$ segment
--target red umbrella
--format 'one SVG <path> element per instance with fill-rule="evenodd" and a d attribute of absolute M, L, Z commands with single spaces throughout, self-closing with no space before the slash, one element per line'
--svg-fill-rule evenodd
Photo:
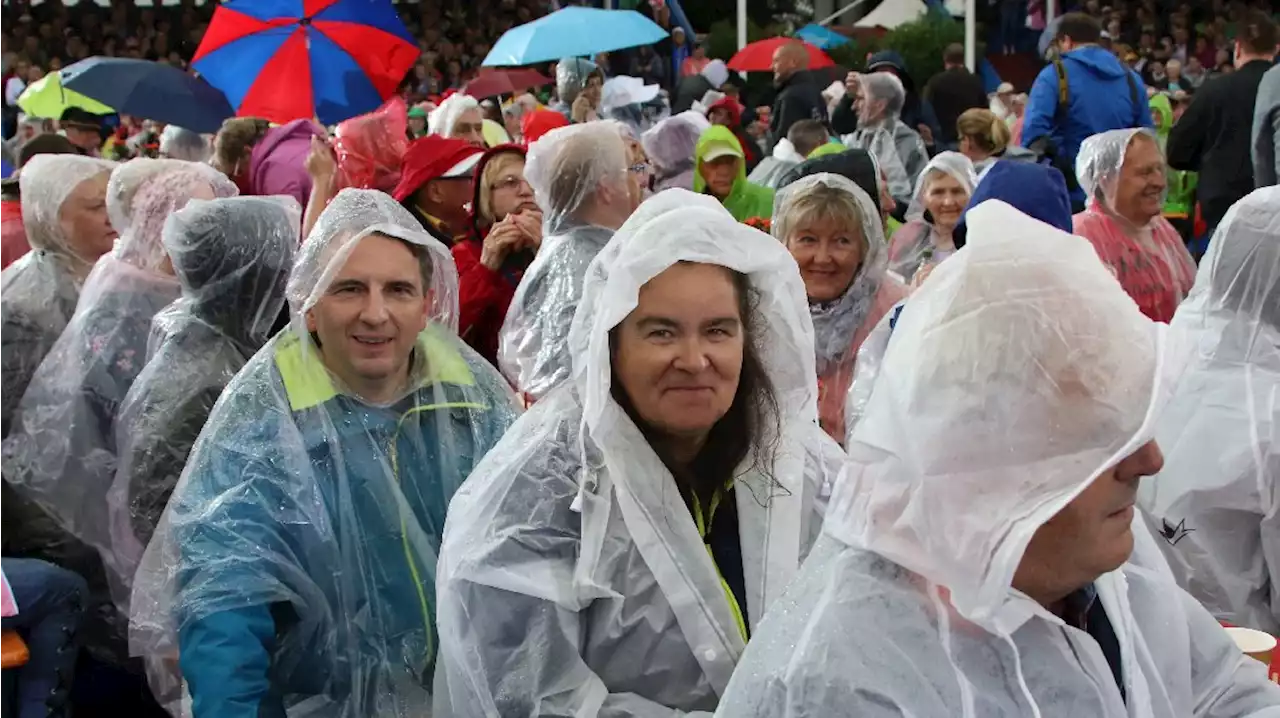
<path fill-rule="evenodd" d="M 552 79 L 532 69 L 510 68 L 512 69 L 484 68 L 476 79 L 468 83 L 464 89 L 465 94 L 478 98 L 491 97 L 525 91 L 532 87 L 541 87 L 553 82 Z"/>
<path fill-rule="evenodd" d="M 815 46 L 792 37 L 774 37 L 748 44 L 734 55 L 727 64 L 728 69 L 743 72 L 756 72 L 771 71 L 773 55 L 778 48 L 788 43 L 798 43 L 807 51 L 809 59 L 808 69 L 813 69 L 834 66 L 834 61 L 820 49 Z"/>

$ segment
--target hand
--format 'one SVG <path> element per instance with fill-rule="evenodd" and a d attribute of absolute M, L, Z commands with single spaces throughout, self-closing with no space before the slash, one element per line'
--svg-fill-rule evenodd
<path fill-rule="evenodd" d="M 849 72 L 846 77 L 845 82 L 845 87 L 847 95 L 851 98 L 856 99 L 861 92 L 860 73 L 856 72 Z"/>
<path fill-rule="evenodd" d="M 506 218 L 493 225 L 483 242 L 480 263 L 492 271 L 498 271 L 509 254 L 526 240 L 524 233 L 510 218 Z"/>
<path fill-rule="evenodd" d="M 922 124 L 918 124 L 917 129 L 922 140 L 926 146 L 933 146 L 935 142 L 931 129 L 928 125 Z"/>
<path fill-rule="evenodd" d="M 593 105 L 584 92 L 578 96 L 573 103 L 571 109 L 571 121 L 577 124 L 588 122 L 593 114 Z"/>
<path fill-rule="evenodd" d="M 314 183 L 331 183 L 336 176 L 338 169 L 336 159 L 332 150 L 327 142 L 313 135 L 311 142 L 309 153 L 305 161 L 305 168 Z"/>
<path fill-rule="evenodd" d="M 749 136 L 757 139 L 765 136 L 767 132 L 768 128 L 767 124 L 763 122 L 758 121 L 752 123 L 747 127 L 746 131 Z"/>
<path fill-rule="evenodd" d="M 536 251 L 540 246 L 542 239 L 542 228 L 543 216 L 541 211 L 529 209 L 509 216 L 509 220 L 520 229 L 526 239 L 524 246 L 530 247 Z"/>

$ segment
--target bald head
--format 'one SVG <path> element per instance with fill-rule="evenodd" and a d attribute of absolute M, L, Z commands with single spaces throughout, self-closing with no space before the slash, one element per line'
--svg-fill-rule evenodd
<path fill-rule="evenodd" d="M 775 51 L 772 61 L 772 67 L 776 83 L 784 82 L 797 72 L 806 69 L 808 64 L 808 54 L 801 42 L 797 41 L 792 41 L 779 46 Z"/>

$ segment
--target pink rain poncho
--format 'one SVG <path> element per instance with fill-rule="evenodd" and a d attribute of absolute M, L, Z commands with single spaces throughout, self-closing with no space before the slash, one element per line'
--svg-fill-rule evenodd
<path fill-rule="evenodd" d="M 1089 208 L 1074 217 L 1074 233 L 1089 240 L 1105 264 L 1112 269 L 1120 283 L 1146 316 L 1156 321 L 1169 322 L 1182 299 L 1190 292 L 1195 276 L 1195 264 L 1176 230 L 1163 216 L 1156 215 L 1144 226 L 1139 227 L 1119 215 L 1115 210 L 1116 191 L 1125 157 L 1135 137 L 1145 130 L 1125 129 L 1100 133 L 1085 140 L 1077 159 L 1077 172 L 1080 184 L 1089 197 Z"/>
<path fill-rule="evenodd" d="M 882 223 L 870 197 L 849 179 L 834 174 L 820 173 L 805 177 L 779 190 L 774 210 L 772 229 L 775 237 L 786 244 L 794 221 L 791 216 L 799 202 L 821 187 L 839 189 L 857 206 L 864 246 L 861 262 L 850 285 L 839 298 L 828 302 L 809 302 L 809 311 L 814 327 L 820 425 L 837 441 L 844 441 L 844 402 L 853 375 L 859 348 L 883 316 L 908 293 L 903 283 L 886 271 L 887 255 Z"/>

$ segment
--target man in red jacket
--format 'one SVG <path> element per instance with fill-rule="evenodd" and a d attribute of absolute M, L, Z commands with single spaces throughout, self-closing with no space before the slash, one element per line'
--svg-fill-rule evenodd
<path fill-rule="evenodd" d="M 533 190 L 524 176 L 526 150 L 518 145 L 501 145 L 485 151 L 476 166 L 471 217 L 472 231 L 468 237 L 454 245 L 452 250 L 459 276 L 459 331 L 462 338 L 492 364 L 496 360 L 499 332 L 516 288 L 539 247 L 542 239 L 542 213 L 535 202 Z"/>

